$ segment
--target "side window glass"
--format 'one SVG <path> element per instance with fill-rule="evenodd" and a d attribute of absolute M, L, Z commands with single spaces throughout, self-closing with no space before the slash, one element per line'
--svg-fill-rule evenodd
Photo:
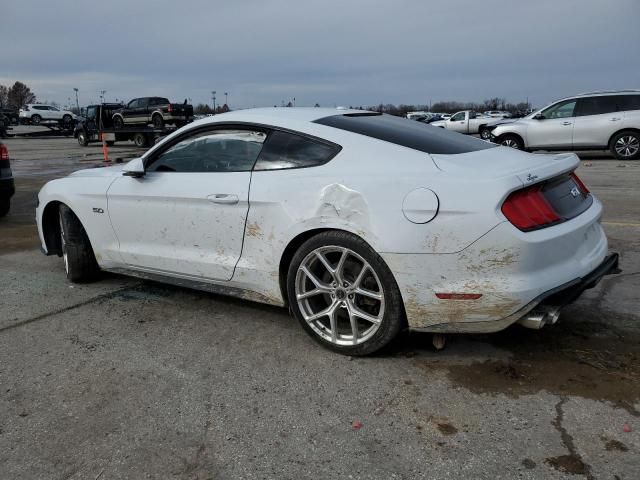
<path fill-rule="evenodd" d="M 183 139 L 155 157 L 147 167 L 147 171 L 154 172 L 233 172 L 250 171 L 253 167 L 260 152 L 266 136 L 263 132 L 244 130 L 216 130 L 198 133 Z"/>
<path fill-rule="evenodd" d="M 599 96 L 597 97 L 591 97 L 579 99 L 578 103 L 577 116 L 584 116 L 605 114 L 615 112 L 620 110 L 618 107 L 618 99 L 621 97 L 613 96 Z"/>
<path fill-rule="evenodd" d="M 451 121 L 461 121 L 465 119 L 465 114 L 464 112 L 460 112 L 451 117 Z"/>
<path fill-rule="evenodd" d="M 268 170 L 285 169 L 307 167 L 321 165 L 332 159 L 339 152 L 339 147 L 326 144 L 298 135 L 277 131 L 273 131 L 269 136 L 255 166 L 255 170 Z"/>
<path fill-rule="evenodd" d="M 622 95 L 618 97 L 619 111 L 625 111 L 640 110 L 640 95 Z"/>
<path fill-rule="evenodd" d="M 573 117 L 576 103 L 576 100 L 569 100 L 571 101 L 562 102 L 554 105 L 550 107 L 542 112 L 546 119 L 563 118 Z"/>
<path fill-rule="evenodd" d="M 127 107 L 130 108 L 137 108 L 138 106 L 138 102 L 140 102 L 136 99 L 131 101 L 130 101 Z"/>

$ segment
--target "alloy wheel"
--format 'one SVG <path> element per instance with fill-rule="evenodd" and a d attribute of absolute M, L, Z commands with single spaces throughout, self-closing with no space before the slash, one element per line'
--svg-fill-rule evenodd
<path fill-rule="evenodd" d="M 381 281 L 371 265 L 362 257 L 349 248 L 338 246 L 324 246 L 314 250 L 305 257 L 296 273 L 295 287 L 296 301 L 304 319 L 314 332 L 326 341 L 343 346 L 361 344 L 371 338 L 379 328 L 383 320 L 385 311 L 385 297 Z"/>
<path fill-rule="evenodd" d="M 61 247 L 64 263 L 65 268 L 65 272 L 68 276 L 69 272 L 69 264 L 68 255 L 66 247 L 66 243 L 63 224 L 62 215 L 59 215 L 59 225 L 60 229 Z"/>
<path fill-rule="evenodd" d="M 621 137 L 617 140 L 615 145 L 615 149 L 618 154 L 623 157 L 632 157 L 636 155 L 640 149 L 640 141 L 637 136 L 630 135 L 626 135 Z"/>
<path fill-rule="evenodd" d="M 514 139 L 509 138 L 504 140 L 501 143 L 501 145 L 511 148 L 519 149 L 519 145 L 518 144 Z"/>

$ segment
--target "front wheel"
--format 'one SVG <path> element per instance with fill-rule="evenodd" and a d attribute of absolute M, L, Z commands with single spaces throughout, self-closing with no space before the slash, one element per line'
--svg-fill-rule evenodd
<path fill-rule="evenodd" d="M 42 119 L 40 115 L 39 115 L 36 114 L 31 117 L 31 123 L 34 125 L 38 125 L 40 124 Z"/>
<path fill-rule="evenodd" d="M 87 135 L 83 132 L 82 131 L 78 133 L 77 138 L 78 144 L 81 146 L 87 146 L 89 142 L 88 143 Z"/>
<path fill-rule="evenodd" d="M 520 150 L 524 150 L 524 145 L 522 139 L 515 135 L 506 135 L 500 139 L 500 145 Z"/>
<path fill-rule="evenodd" d="M 349 232 L 329 231 L 318 234 L 304 243 L 295 254 L 288 269 L 287 284 L 288 297 L 292 312 L 310 336 L 324 346 L 339 353 L 358 356 L 374 353 L 389 344 L 406 324 L 399 290 L 391 271 L 380 256 L 363 240 Z"/>
<path fill-rule="evenodd" d="M 119 116 L 115 116 L 114 118 L 113 116 L 113 125 L 115 129 L 121 129 L 124 127 L 124 123 L 123 118 Z"/>
<path fill-rule="evenodd" d="M 610 146 L 611 153 L 619 160 L 634 160 L 640 158 L 640 134 L 633 131 L 627 131 L 625 132 L 621 132 L 617 134 L 612 138 Z"/>
<path fill-rule="evenodd" d="M 139 132 L 134 135 L 133 140 L 136 147 L 143 148 L 147 146 L 147 136 L 144 134 Z"/>
<path fill-rule="evenodd" d="M 60 240 L 61 249 L 67 278 L 75 283 L 81 283 L 93 281 L 97 278 L 100 270 L 98 265 L 87 234 L 80 221 L 70 208 L 63 204 L 59 208 L 59 218 Z"/>

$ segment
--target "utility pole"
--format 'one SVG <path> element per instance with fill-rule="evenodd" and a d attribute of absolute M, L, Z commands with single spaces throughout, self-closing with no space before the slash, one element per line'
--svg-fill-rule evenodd
<path fill-rule="evenodd" d="M 225 98 L 225 106 L 226 104 L 228 108 L 228 92 L 224 92 Z"/>
<path fill-rule="evenodd" d="M 107 91 L 105 90 L 100 90 L 100 95 L 101 103 L 104 103 L 105 97 L 105 95 Z"/>
<path fill-rule="evenodd" d="M 79 89 L 77 88 L 73 88 L 74 92 L 75 90 L 76 103 L 77 111 L 77 115 L 80 115 L 80 111 L 78 97 L 78 93 Z"/>
<path fill-rule="evenodd" d="M 216 91 L 212 91 L 213 108 L 213 114 L 217 113 L 216 112 Z"/>

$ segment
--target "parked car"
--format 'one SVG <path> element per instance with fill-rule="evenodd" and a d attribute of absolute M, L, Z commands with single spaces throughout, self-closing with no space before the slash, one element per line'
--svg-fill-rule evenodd
<path fill-rule="evenodd" d="M 34 125 L 38 125 L 43 121 L 50 121 L 52 120 L 61 121 L 66 124 L 69 124 L 77 118 L 75 114 L 66 110 L 61 110 L 57 107 L 51 105 L 37 104 L 26 104 L 19 112 L 20 119 L 28 122 Z"/>
<path fill-rule="evenodd" d="M 0 217 L 4 217 L 9 212 L 11 199 L 15 192 L 14 180 L 10 164 L 9 152 L 5 144 L 0 141 Z"/>
<path fill-rule="evenodd" d="M 485 141 L 491 137 L 488 128 L 503 119 L 489 117 L 480 115 L 476 112 L 471 110 L 464 110 L 456 113 L 446 120 L 432 122 L 431 125 L 466 134 L 479 134 Z"/>
<path fill-rule="evenodd" d="M 113 118 L 113 123 L 115 128 L 122 128 L 126 125 L 137 124 L 141 124 L 146 125 L 151 123 L 156 128 L 163 128 L 165 124 L 172 124 L 177 126 L 181 126 L 193 120 L 193 106 L 186 103 L 186 99 L 183 104 L 171 103 L 167 98 L 159 97 L 144 97 L 131 100 L 128 104 L 114 113 Z"/>
<path fill-rule="evenodd" d="M 511 113 L 504 111 L 492 110 L 494 111 L 487 111 L 483 112 L 483 115 L 488 117 L 499 118 L 509 118 L 512 116 Z"/>
<path fill-rule="evenodd" d="M 17 125 L 19 122 L 19 112 L 17 109 L 5 107 L 1 107 L 3 108 L 0 108 L 0 115 L 5 115 L 9 120 L 11 124 Z"/>
<path fill-rule="evenodd" d="M 502 145 L 523 150 L 588 150 L 592 149 L 601 150 L 609 149 L 616 158 L 622 160 L 640 159 L 640 91 L 614 91 L 585 94 L 559 100 L 521 119 L 505 124 L 498 125 L 490 130 L 492 140 Z"/>
<path fill-rule="evenodd" d="M 39 193 L 36 217 L 44 254 L 63 256 L 67 278 L 74 282 L 94 281 L 102 269 L 288 307 L 304 328 L 319 344 L 348 355 L 365 355 L 386 346 L 404 327 L 430 332 L 493 332 L 517 322 L 534 329 L 557 320 L 560 309 L 617 267 L 617 254 L 607 255 L 607 240 L 600 224 L 602 205 L 574 173 L 580 162 L 575 155 L 532 155 L 398 117 L 371 112 L 314 108 L 250 109 L 219 115 L 183 127 L 125 165 L 83 170 L 47 183 Z"/>

